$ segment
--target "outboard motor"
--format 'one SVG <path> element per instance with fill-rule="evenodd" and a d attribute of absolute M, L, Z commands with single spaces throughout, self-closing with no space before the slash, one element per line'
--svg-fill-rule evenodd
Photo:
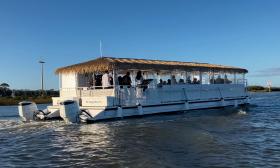
<path fill-rule="evenodd" d="M 69 100 L 67 100 L 60 103 L 60 114 L 61 118 L 62 118 L 67 122 L 75 123 L 79 122 L 79 106 L 77 102 L 78 101 Z"/>
<path fill-rule="evenodd" d="M 37 105 L 33 102 L 29 101 L 22 101 L 24 102 L 20 102 L 18 106 L 19 114 L 19 115 L 23 120 L 24 121 L 29 121 L 34 119 L 34 112 L 38 111 Z"/>
<path fill-rule="evenodd" d="M 20 102 L 18 108 L 19 112 L 19 116 L 24 120 L 22 121 L 40 120 L 44 120 L 48 119 L 47 115 L 51 112 L 46 111 L 48 110 L 38 110 L 37 106 L 34 102 L 28 101 L 22 101 L 24 102 Z"/>

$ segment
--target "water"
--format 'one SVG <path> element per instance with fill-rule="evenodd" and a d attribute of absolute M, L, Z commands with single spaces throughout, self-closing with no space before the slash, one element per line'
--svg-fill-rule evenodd
<path fill-rule="evenodd" d="M 152 116 L 135 119 L 128 119 L 119 121 L 85 125 L 79 125 L 75 124 L 69 125 L 61 121 L 24 123 L 20 122 L 17 113 L 17 107 L 13 106 L 4 107 L 0 107 L 0 167 L 121 167 L 209 167 L 213 166 L 218 167 L 280 167 L 280 93 L 257 93 L 252 95 L 252 103 L 257 106 L 252 106 L 247 109 L 229 109 L 194 111 L 182 114 Z M 42 108 L 47 105 L 41 105 Z"/>

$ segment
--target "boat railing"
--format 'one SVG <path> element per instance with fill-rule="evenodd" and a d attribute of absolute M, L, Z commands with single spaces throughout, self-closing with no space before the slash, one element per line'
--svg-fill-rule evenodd
<path fill-rule="evenodd" d="M 129 106 L 139 104 L 152 104 L 165 103 L 177 101 L 189 101 L 198 100 L 217 99 L 233 97 L 238 96 L 244 96 L 244 89 L 242 92 L 243 85 L 239 84 L 231 85 L 217 84 L 215 85 L 178 85 L 174 87 L 170 86 L 157 88 L 145 88 L 145 86 L 139 86 L 137 87 L 133 86 L 127 87 L 129 86 L 120 86 L 116 93 L 116 102 L 118 102 L 118 105 L 125 106 Z"/>
<path fill-rule="evenodd" d="M 225 97 L 229 97 L 232 95 L 236 95 L 241 93 L 242 87 L 244 90 L 244 84 L 235 84 L 230 85 L 226 84 L 215 84 L 211 85 L 197 84 L 178 84 L 176 85 L 159 85 L 155 86 L 143 85 L 134 85 L 130 86 L 126 85 L 118 85 L 104 88 L 100 86 L 94 87 L 95 88 L 89 87 L 65 88 L 60 89 L 62 97 L 112 97 L 114 100 L 114 105 L 129 106 L 139 104 L 154 104 L 167 102 L 175 100 L 178 101 L 201 100 L 206 99 L 211 99 L 215 98 L 219 99 Z"/>

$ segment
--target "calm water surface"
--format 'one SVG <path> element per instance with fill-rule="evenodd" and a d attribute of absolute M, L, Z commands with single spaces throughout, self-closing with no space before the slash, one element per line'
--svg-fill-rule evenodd
<path fill-rule="evenodd" d="M 12 106 L 0 107 L 0 167 L 134 167 L 208 167 L 212 166 L 219 167 L 280 167 L 280 93 L 258 93 L 252 95 L 252 104 L 257 105 L 244 109 L 229 109 L 194 111 L 182 114 L 152 116 L 135 119 L 129 119 L 112 122 L 106 122 L 88 125 L 66 124 L 63 121 L 22 123 L 19 119 L 16 106 Z M 47 105 L 41 105 L 41 109 Z"/>

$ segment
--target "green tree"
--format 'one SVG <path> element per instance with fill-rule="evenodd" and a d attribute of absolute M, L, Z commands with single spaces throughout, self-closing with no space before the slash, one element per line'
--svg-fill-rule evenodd
<path fill-rule="evenodd" d="M 9 84 L 5 83 L 1 83 L 3 84 L 0 84 L 0 87 L 5 88 L 9 88 L 10 87 Z"/>
<path fill-rule="evenodd" d="M 0 84 L 0 96 L 6 97 L 11 96 L 12 92 L 9 88 L 10 87 L 9 84 L 5 83 L 1 83 L 3 84 Z"/>

